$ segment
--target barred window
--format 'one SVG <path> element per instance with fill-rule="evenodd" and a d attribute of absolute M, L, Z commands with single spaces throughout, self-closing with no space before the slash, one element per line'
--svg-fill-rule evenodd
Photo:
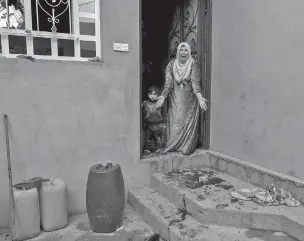
<path fill-rule="evenodd" d="M 11 58 L 15 58 L 21 55 L 30 56 L 39 59 L 53 59 L 86 61 L 91 58 L 100 59 L 101 55 L 100 16 L 100 1 L 96 0 L 0 0 L 0 33 L 1 41 L 0 56 Z"/>

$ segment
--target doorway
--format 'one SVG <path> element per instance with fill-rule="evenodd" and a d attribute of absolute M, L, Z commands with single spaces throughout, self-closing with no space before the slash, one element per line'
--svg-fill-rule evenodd
<path fill-rule="evenodd" d="M 142 24 L 141 31 L 142 44 L 141 49 L 141 103 L 147 99 L 147 93 L 148 87 L 154 85 L 162 90 L 165 83 L 165 69 L 169 61 L 176 57 L 177 46 L 181 42 L 188 42 L 191 47 L 192 56 L 201 68 L 201 85 L 204 98 L 210 99 L 210 78 L 208 78 L 211 67 L 210 63 L 210 50 L 209 41 L 211 29 L 208 27 L 212 24 L 208 20 L 209 6 L 210 0 L 167 0 L 165 1 L 141 0 L 141 20 Z M 197 148 L 209 149 L 209 110 L 200 116 L 198 144 Z M 145 134 L 142 113 L 141 114 L 141 156 L 142 158 Z M 166 110 L 167 105 L 166 102 L 164 105 Z"/>

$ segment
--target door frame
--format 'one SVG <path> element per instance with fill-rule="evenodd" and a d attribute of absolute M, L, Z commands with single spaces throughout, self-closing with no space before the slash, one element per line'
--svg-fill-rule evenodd
<path fill-rule="evenodd" d="M 198 56 L 200 63 L 201 74 L 202 72 L 201 85 L 205 87 L 202 89 L 203 95 L 208 101 L 208 110 L 201 115 L 200 114 L 199 141 L 203 149 L 210 149 L 210 125 L 211 95 L 211 86 L 212 54 L 211 49 L 212 51 L 212 0 L 198 0 L 199 8 L 198 22 L 205 24 L 199 24 L 200 28 L 198 31 L 198 42 L 204 44 L 198 44 Z M 144 134 L 142 128 L 143 124 L 142 107 L 142 100 L 143 102 L 142 93 L 142 66 L 143 62 L 142 55 L 142 1 L 144 0 L 139 0 L 139 57 L 140 61 L 139 70 L 140 75 L 139 82 L 139 90 L 140 96 L 139 100 L 140 116 L 140 158 L 141 160 L 143 157 L 143 142 Z"/>
<path fill-rule="evenodd" d="M 140 143 L 139 149 L 140 147 L 140 161 L 143 157 L 143 146 L 144 142 L 143 123 L 143 119 L 142 104 L 143 100 L 142 93 L 142 85 L 143 77 L 142 72 L 143 68 L 142 67 L 143 64 L 142 41 L 142 4 L 143 6 L 142 1 L 144 0 L 139 0 L 139 82 L 140 80 L 139 87 L 139 104 L 140 112 L 139 110 L 140 115 L 139 138 L 140 136 L 139 145 Z"/>
<path fill-rule="evenodd" d="M 210 149 L 210 122 L 211 100 L 211 82 L 212 60 L 212 0 L 198 0 L 199 4 L 199 22 L 203 22 L 202 23 L 198 32 L 199 34 L 198 38 L 201 44 L 199 46 L 200 49 L 198 50 L 200 54 L 201 71 L 202 75 L 201 82 L 203 88 L 202 90 L 204 98 L 208 100 L 207 104 L 208 106 L 208 110 L 200 115 L 201 120 L 200 129 L 200 134 L 199 141 L 203 149 Z"/>

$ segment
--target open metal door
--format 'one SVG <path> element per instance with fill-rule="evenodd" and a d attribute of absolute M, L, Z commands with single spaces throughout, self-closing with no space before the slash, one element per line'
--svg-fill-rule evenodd
<path fill-rule="evenodd" d="M 180 0 L 176 6 L 169 34 L 168 43 L 169 43 L 168 54 L 169 60 L 175 58 L 178 45 L 181 42 L 187 42 L 191 47 L 192 56 L 197 62 L 200 67 L 202 79 L 201 80 L 202 94 L 208 99 L 210 95 L 209 93 L 208 76 L 208 56 L 206 52 L 208 44 L 208 31 L 207 14 L 208 0 Z M 209 111 L 203 112 L 200 118 L 199 133 L 198 142 L 198 146 L 208 150 L 209 146 L 209 127 Z"/>

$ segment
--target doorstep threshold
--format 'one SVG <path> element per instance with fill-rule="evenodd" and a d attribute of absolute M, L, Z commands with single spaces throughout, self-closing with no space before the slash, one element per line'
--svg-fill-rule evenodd
<path fill-rule="evenodd" d="M 174 158 L 191 158 L 196 157 L 202 155 L 206 155 L 208 150 L 200 148 L 198 149 L 196 149 L 194 153 L 190 155 L 185 155 L 179 152 L 172 152 L 164 154 L 154 154 L 147 156 L 145 156 L 141 157 L 141 162 L 147 163 L 156 161 L 167 160 Z"/>

